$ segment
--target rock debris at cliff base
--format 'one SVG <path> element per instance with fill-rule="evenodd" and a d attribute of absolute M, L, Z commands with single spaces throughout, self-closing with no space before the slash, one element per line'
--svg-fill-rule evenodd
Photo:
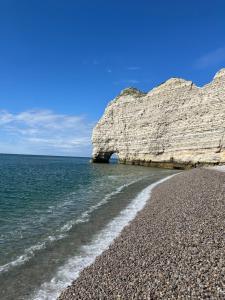
<path fill-rule="evenodd" d="M 200 299 L 225 299 L 225 237 L 224 233 L 225 225 L 225 174 L 214 170 L 196 169 L 176 175 L 171 179 L 161 184 L 153 190 L 151 198 L 145 207 L 129 225 L 125 227 L 121 234 L 105 252 L 97 258 L 94 264 L 83 270 L 77 280 L 60 295 L 59 300 L 74 299 Z"/>

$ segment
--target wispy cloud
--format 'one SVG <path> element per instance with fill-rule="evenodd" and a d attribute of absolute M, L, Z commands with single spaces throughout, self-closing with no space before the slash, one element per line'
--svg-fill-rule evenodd
<path fill-rule="evenodd" d="M 195 66 L 199 68 L 203 68 L 207 67 L 214 66 L 216 65 L 224 62 L 225 64 L 225 47 L 221 47 L 207 53 L 202 56 L 196 61 Z"/>
<path fill-rule="evenodd" d="M 123 84 L 138 84 L 139 82 L 139 80 L 133 79 L 127 79 L 123 80 L 119 80 L 114 82 L 114 84 L 118 85 Z"/>
<path fill-rule="evenodd" d="M 126 68 L 128 69 L 126 70 L 132 71 L 136 71 L 142 69 L 140 67 L 136 66 L 131 66 Z"/>
<path fill-rule="evenodd" d="M 81 116 L 71 115 L 57 114 L 49 110 L 32 110 L 26 111 L 16 114 L 11 113 L 3 109 L 0 113 L 0 137 L 1 141 L 0 146 L 0 152 L 41 154 L 84 155 L 90 155 L 91 149 L 91 132 L 93 127 L 93 123 L 87 121 L 85 117 Z"/>

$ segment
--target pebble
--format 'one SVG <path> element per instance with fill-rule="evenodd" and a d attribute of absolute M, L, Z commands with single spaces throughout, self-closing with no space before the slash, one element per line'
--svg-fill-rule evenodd
<path fill-rule="evenodd" d="M 225 299 L 225 173 L 207 169 L 195 169 L 181 173 L 156 187 L 153 191 L 150 199 L 144 208 L 129 225 L 125 227 L 109 248 L 100 255 L 93 264 L 82 271 L 77 279 L 59 295 L 59 300 L 92 299 L 181 299 Z"/>

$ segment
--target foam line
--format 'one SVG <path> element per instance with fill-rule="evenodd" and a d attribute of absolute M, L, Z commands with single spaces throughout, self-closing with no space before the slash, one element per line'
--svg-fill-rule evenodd
<path fill-rule="evenodd" d="M 82 213 L 80 217 L 74 220 L 71 220 L 64 225 L 57 231 L 56 235 L 47 237 L 46 239 L 26 249 L 25 250 L 23 254 L 15 258 L 15 260 L 9 262 L 1 266 L 0 267 L 0 273 L 5 272 L 6 272 L 12 268 L 23 264 L 30 260 L 35 254 L 37 252 L 47 247 L 47 245 L 55 241 L 63 238 L 67 236 L 66 232 L 67 232 L 76 224 L 87 222 L 88 222 L 89 218 L 89 215 L 98 208 L 103 205 L 107 203 L 111 197 L 119 193 L 125 188 L 131 185 L 132 184 L 137 182 L 144 178 L 145 177 L 143 177 L 136 180 L 134 180 L 126 184 L 124 184 L 118 187 L 115 191 L 108 194 L 99 202 L 95 205 L 91 206 L 88 210 Z"/>
<path fill-rule="evenodd" d="M 80 215 L 82 216 L 75 220 L 70 220 L 69 222 L 62 226 L 63 227 L 59 230 L 62 232 L 66 232 L 69 231 L 72 227 L 73 225 L 86 222 L 89 220 L 89 215 L 98 208 L 103 205 L 107 203 L 112 196 L 114 196 L 119 193 L 125 188 L 145 178 L 146 177 L 142 177 L 137 180 L 134 180 L 126 184 L 124 184 L 120 186 L 114 191 L 106 195 L 101 201 L 96 204 L 92 206 L 87 210 L 83 213 Z"/>
<path fill-rule="evenodd" d="M 134 219 L 137 213 L 142 210 L 149 198 L 153 189 L 154 188 L 161 183 L 171 178 L 178 174 L 173 174 L 154 183 L 150 185 L 141 191 L 125 209 L 120 212 L 118 216 L 113 219 L 101 232 L 94 237 L 91 243 L 81 248 L 81 256 L 76 256 L 68 260 L 67 263 L 58 269 L 55 276 L 53 277 L 51 281 L 43 283 L 40 288 L 32 298 L 34 300 L 55 300 L 64 289 L 74 280 L 78 277 L 80 272 L 86 267 L 90 265 L 95 261 L 96 257 L 100 255 L 104 250 L 106 250 L 113 241 L 120 233 L 125 226 L 129 224 L 130 221 Z"/>

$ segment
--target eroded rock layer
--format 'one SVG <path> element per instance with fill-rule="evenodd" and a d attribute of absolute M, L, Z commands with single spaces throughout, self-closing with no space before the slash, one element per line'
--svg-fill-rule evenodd
<path fill-rule="evenodd" d="M 93 162 L 108 162 L 111 155 L 116 153 L 121 163 L 159 166 L 168 167 L 185 167 L 206 164 L 221 164 L 225 163 L 225 74 L 225 69 L 221 69 L 215 76 L 212 82 L 201 88 L 197 87 L 193 82 L 177 78 L 172 78 L 152 90 L 146 94 L 132 88 L 124 89 L 119 96 L 109 103 L 102 117 L 94 128 L 92 137 L 93 149 Z"/>

